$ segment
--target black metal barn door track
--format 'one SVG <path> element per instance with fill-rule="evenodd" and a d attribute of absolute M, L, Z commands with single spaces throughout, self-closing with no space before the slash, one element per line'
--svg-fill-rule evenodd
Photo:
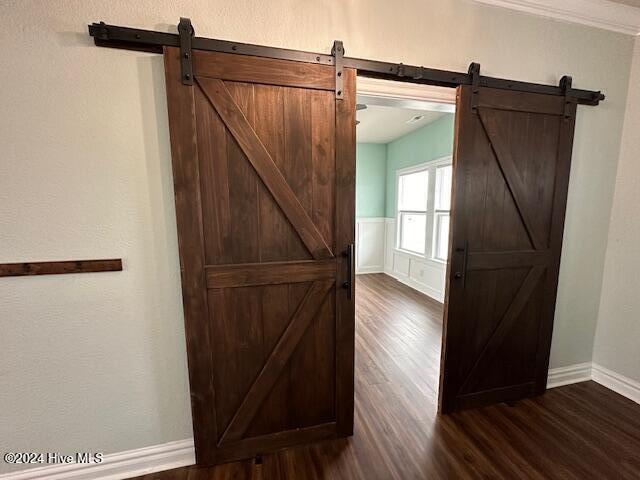
<path fill-rule="evenodd" d="M 97 46 L 117 48 L 156 53 L 162 53 L 164 46 L 180 47 L 183 84 L 193 85 L 192 50 L 202 50 L 279 59 L 334 66 L 336 71 L 336 99 L 342 99 L 342 68 L 354 68 L 362 76 L 391 80 L 448 87 L 456 87 L 460 85 L 471 85 L 475 88 L 484 87 L 561 96 L 568 102 L 576 102 L 583 105 L 596 105 L 606 97 L 599 91 L 576 89 L 572 87 L 570 77 L 563 77 L 558 86 L 510 80 L 480 75 L 480 65 L 472 62 L 467 73 L 456 72 L 409 65 L 346 57 L 344 55 L 344 47 L 341 41 L 334 41 L 331 55 L 197 37 L 189 18 L 181 18 L 178 27 L 178 34 L 145 30 L 111 25 L 102 22 L 89 25 L 89 35 L 93 37 Z"/>

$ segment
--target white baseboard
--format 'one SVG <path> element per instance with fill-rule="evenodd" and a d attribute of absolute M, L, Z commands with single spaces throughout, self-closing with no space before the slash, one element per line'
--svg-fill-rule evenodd
<path fill-rule="evenodd" d="M 640 404 L 640 382 L 610 370 L 595 363 L 588 362 L 549 370 L 547 386 L 548 389 L 570 384 L 591 380 L 596 382 L 609 389 L 639 404 Z"/>
<path fill-rule="evenodd" d="M 384 273 L 383 267 L 381 266 L 374 266 L 372 267 L 361 267 L 356 273 L 356 275 L 366 274 L 383 273 Z"/>
<path fill-rule="evenodd" d="M 193 438 L 117 453 L 105 455 L 102 462 L 98 464 L 76 464 L 54 465 L 32 468 L 15 472 L 0 474 L 0 480 L 61 480 L 65 479 L 80 480 L 119 480 L 195 464 L 195 454 Z"/>
<path fill-rule="evenodd" d="M 559 368 L 549 369 L 548 376 L 547 387 L 548 389 L 591 380 L 591 371 L 592 367 L 590 362 L 582 363 Z"/>
<path fill-rule="evenodd" d="M 592 380 L 639 404 L 640 404 L 640 382 L 619 374 L 594 363 L 592 365 Z"/>
<path fill-rule="evenodd" d="M 410 277 L 394 271 L 386 270 L 381 273 L 384 273 L 404 284 L 428 296 L 441 303 L 445 302 L 444 301 L 444 296 L 443 292 L 437 290 L 432 288 L 427 285 L 421 283 L 414 280 Z"/>

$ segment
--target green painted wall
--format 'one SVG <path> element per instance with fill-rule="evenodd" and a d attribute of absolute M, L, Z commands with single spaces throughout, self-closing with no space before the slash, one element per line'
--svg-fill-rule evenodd
<path fill-rule="evenodd" d="M 440 158 L 452 154 L 453 144 L 454 114 L 446 114 L 446 115 L 420 129 L 406 135 L 387 144 L 386 183 L 386 217 L 394 218 L 396 214 L 396 171 L 400 169 Z"/>
<path fill-rule="evenodd" d="M 453 142 L 454 114 L 448 114 L 428 125 L 387 144 L 358 143 L 356 150 L 356 218 L 388 217 L 395 218 L 396 200 L 396 170 L 444 157 L 452 154 Z"/>
<path fill-rule="evenodd" d="M 387 146 L 384 144 L 362 143 L 358 143 L 356 150 L 356 218 L 385 217 L 386 193 L 386 158 Z"/>

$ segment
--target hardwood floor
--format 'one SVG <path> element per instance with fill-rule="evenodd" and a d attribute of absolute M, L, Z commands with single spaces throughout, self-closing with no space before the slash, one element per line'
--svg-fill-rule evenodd
<path fill-rule="evenodd" d="M 451 479 L 467 478 L 546 479 L 640 479 L 640 406 L 591 381 L 553 389 L 542 396 L 509 406 L 505 404 L 443 416 L 436 413 L 442 305 L 385 275 L 377 274 L 357 277 L 356 378 L 355 434 L 351 437 L 264 456 L 261 465 L 248 461 L 207 468 L 188 467 L 139 477 L 138 480 L 295 479 Z"/>

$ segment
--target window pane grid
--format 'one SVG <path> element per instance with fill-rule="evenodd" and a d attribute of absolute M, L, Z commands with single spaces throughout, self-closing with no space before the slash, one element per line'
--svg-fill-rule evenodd
<path fill-rule="evenodd" d="M 441 260 L 446 261 L 448 257 L 448 243 L 450 223 L 450 216 L 448 212 L 446 213 L 437 213 L 435 219 L 435 247 L 434 258 Z"/>
<path fill-rule="evenodd" d="M 415 213 L 401 212 L 400 220 L 401 228 L 400 248 L 406 250 L 421 254 L 425 254 L 426 224 L 426 213 Z"/>
<path fill-rule="evenodd" d="M 432 166 L 426 165 L 421 169 L 398 174 L 397 181 L 397 248 L 423 256 L 427 256 L 435 260 L 446 261 L 448 256 L 448 241 L 450 225 L 451 192 L 452 176 L 452 164 L 437 164 Z"/>

